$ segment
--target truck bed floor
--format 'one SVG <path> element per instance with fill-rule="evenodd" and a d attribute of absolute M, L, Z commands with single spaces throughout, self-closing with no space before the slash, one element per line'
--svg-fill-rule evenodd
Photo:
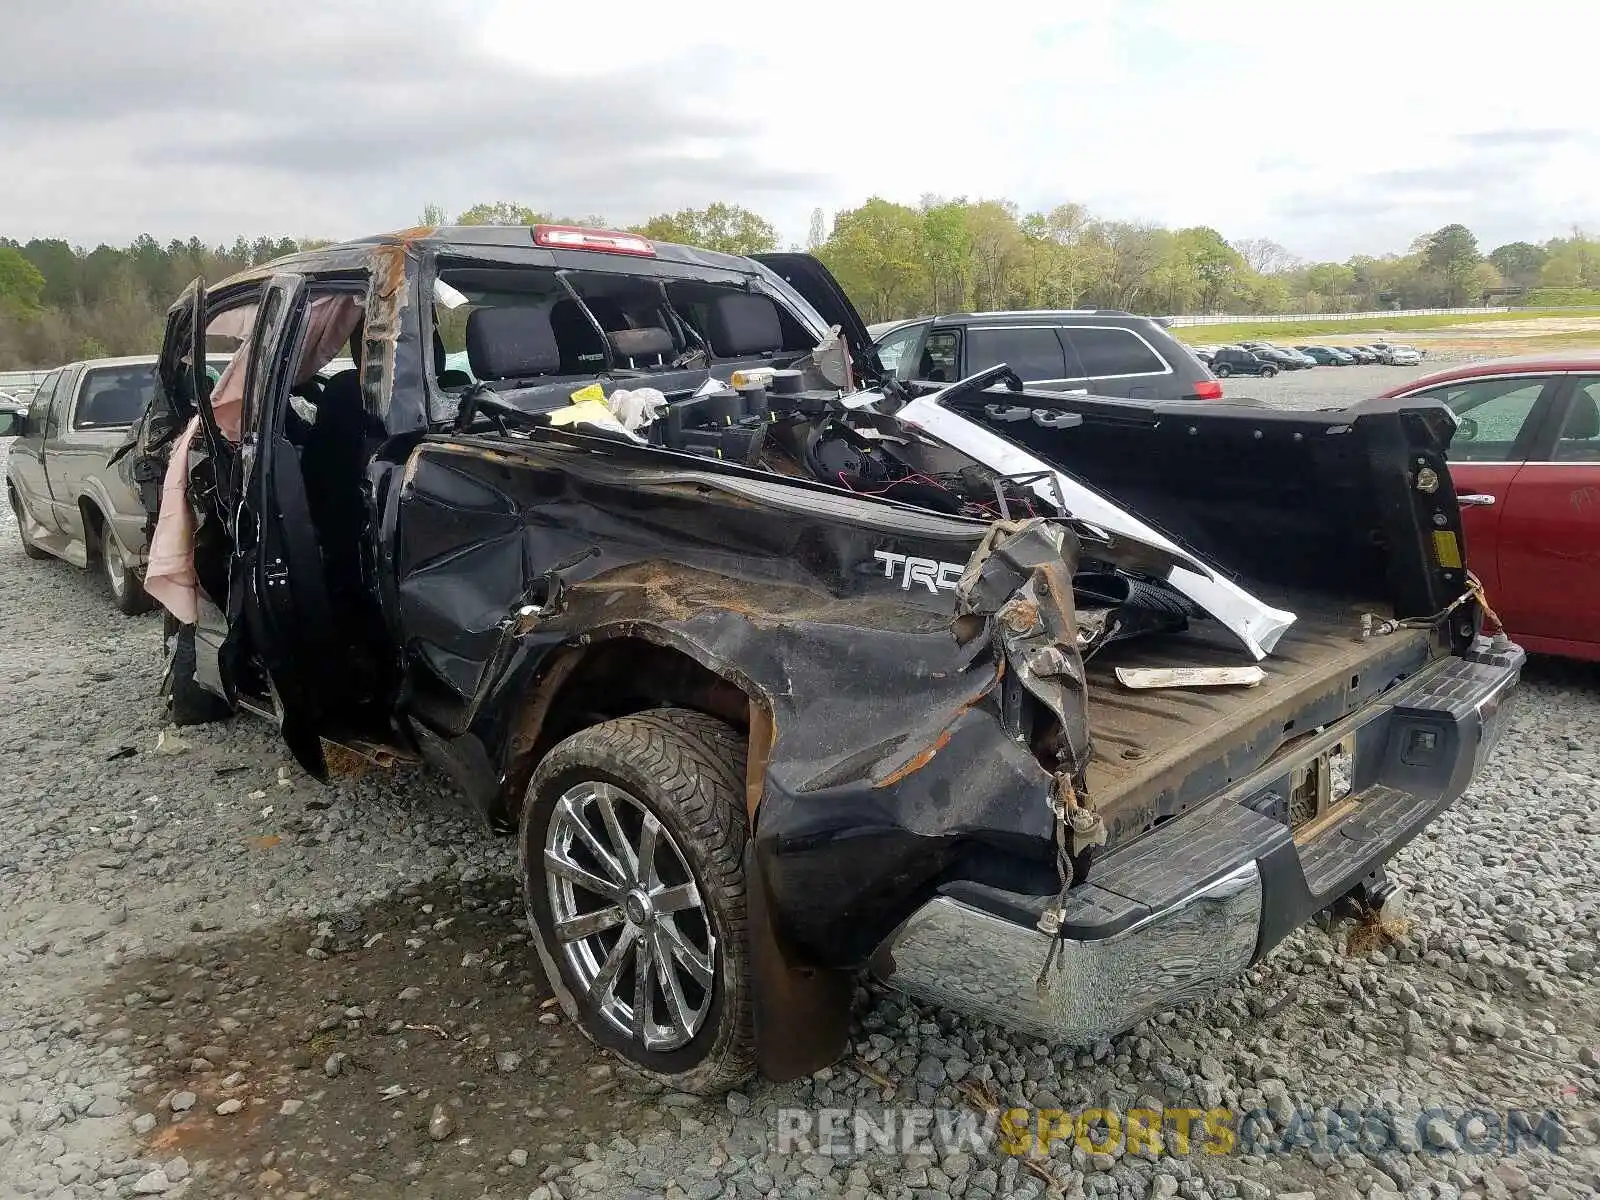
<path fill-rule="evenodd" d="M 1382 602 L 1333 604 L 1307 595 L 1260 589 L 1255 593 L 1268 602 L 1297 613 L 1297 619 L 1260 666 L 1268 677 L 1255 687 L 1132 690 L 1116 680 L 1116 667 L 1193 667 L 1249 665 L 1249 655 L 1215 623 L 1200 622 L 1186 634 L 1130 640 L 1107 648 L 1088 662 L 1089 708 L 1094 750 L 1087 781 L 1096 804 L 1108 817 L 1126 804 L 1165 793 L 1170 807 L 1195 772 L 1220 773 L 1210 792 L 1246 774 L 1282 744 L 1358 706 L 1416 666 L 1426 655 L 1428 631 L 1406 629 L 1360 641 L 1361 613 L 1390 614 L 1391 608 Z M 1257 753 L 1244 752 L 1247 743 L 1257 744 Z"/>

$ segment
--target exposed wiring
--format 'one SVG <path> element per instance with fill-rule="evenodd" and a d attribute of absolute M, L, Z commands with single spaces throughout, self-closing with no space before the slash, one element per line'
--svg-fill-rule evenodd
<path fill-rule="evenodd" d="M 1469 600 L 1476 600 L 1488 621 L 1498 630 L 1503 631 L 1504 625 L 1489 603 L 1481 582 L 1472 572 L 1467 571 L 1467 589 L 1444 608 L 1429 616 L 1398 619 L 1394 618 L 1378 619 L 1375 614 L 1365 613 L 1362 617 L 1362 638 L 1391 634 L 1400 629 L 1429 628 L 1437 626 Z"/>

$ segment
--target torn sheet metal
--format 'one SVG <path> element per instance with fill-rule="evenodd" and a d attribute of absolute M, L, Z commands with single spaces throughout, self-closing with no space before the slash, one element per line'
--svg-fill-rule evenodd
<path fill-rule="evenodd" d="M 1254 687 L 1266 678 L 1265 670 L 1257 666 L 1241 667 L 1171 668 L 1140 668 L 1118 667 L 1115 672 L 1120 684 L 1135 689 L 1235 686 Z"/>
<path fill-rule="evenodd" d="M 1048 804 L 1056 823 L 1060 893 L 1087 876 L 1090 851 L 1108 842 L 1108 829 L 1084 788 L 1091 751 L 1087 704 L 1087 681 L 1079 643 L 1082 631 L 1076 619 L 1072 578 L 1077 560 L 1077 541 L 1060 522 L 1035 517 L 1025 521 L 1001 521 L 991 526 L 966 566 L 956 589 L 958 619 L 969 615 L 983 619 L 993 631 L 1007 667 L 1024 689 L 1055 716 L 1061 733 L 1053 748 L 1045 751 L 1046 762 L 1053 757 L 1053 777 Z"/>
<path fill-rule="evenodd" d="M 1168 569 L 1164 580 L 1237 636 L 1256 659 L 1264 658 L 1294 621 L 1296 615 L 1265 604 L 1115 502 L 1043 460 L 939 403 L 943 391 L 914 399 L 895 412 L 896 419 L 1012 478 L 1050 504 L 1063 499 L 1072 516 L 1116 536 L 1157 548 L 1178 561 Z"/>
<path fill-rule="evenodd" d="M 1081 779 L 1090 755 L 1086 677 L 1078 649 L 1079 629 L 1074 615 L 1072 572 L 1077 556 L 1076 542 L 1060 523 L 1037 519 L 992 524 L 966 566 L 956 588 L 957 613 L 991 620 L 1007 663 L 1022 683 L 1060 722 L 1063 743 L 1057 749 L 1061 769 Z"/>

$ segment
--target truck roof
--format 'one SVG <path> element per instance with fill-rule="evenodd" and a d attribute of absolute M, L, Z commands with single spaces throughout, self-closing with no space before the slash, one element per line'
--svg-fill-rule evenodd
<path fill-rule="evenodd" d="M 149 354 L 145 355 L 118 356 L 76 360 L 61 365 L 57 370 L 80 366 L 91 368 L 154 365 L 158 362 L 158 355 Z"/>
<path fill-rule="evenodd" d="M 398 244 L 442 253 L 458 250 L 480 256 L 498 249 L 517 252 L 538 252 L 557 256 L 570 254 L 593 255 L 618 265 L 615 269 L 626 270 L 628 262 L 667 262 L 751 274 L 756 274 L 755 265 L 747 257 L 646 238 L 654 253 L 644 256 L 611 253 L 579 246 L 548 247 L 535 244 L 533 232 L 541 226 L 470 226 L 420 227 L 364 237 L 307 250 L 249 268 L 232 278 L 239 280 L 291 266 L 326 269 L 347 265 L 353 267 L 365 264 L 375 248 Z"/>

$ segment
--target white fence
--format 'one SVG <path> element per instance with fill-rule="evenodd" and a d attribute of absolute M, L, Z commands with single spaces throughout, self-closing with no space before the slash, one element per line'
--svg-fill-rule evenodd
<path fill-rule="evenodd" d="M 1426 308 L 1407 310 L 1383 310 L 1359 312 L 1286 314 L 1255 315 L 1235 314 L 1175 315 L 1165 318 L 1172 327 L 1236 323 L 1284 323 L 1310 321 L 1336 321 L 1436 315 L 1461 315 L 1505 313 L 1511 311 L 1507 306 L 1491 307 L 1477 306 L 1453 308 Z"/>
<path fill-rule="evenodd" d="M 37 387 L 49 373 L 48 369 L 35 371 L 10 371 L 0 372 L 0 390 L 9 390 L 15 387 Z"/>

